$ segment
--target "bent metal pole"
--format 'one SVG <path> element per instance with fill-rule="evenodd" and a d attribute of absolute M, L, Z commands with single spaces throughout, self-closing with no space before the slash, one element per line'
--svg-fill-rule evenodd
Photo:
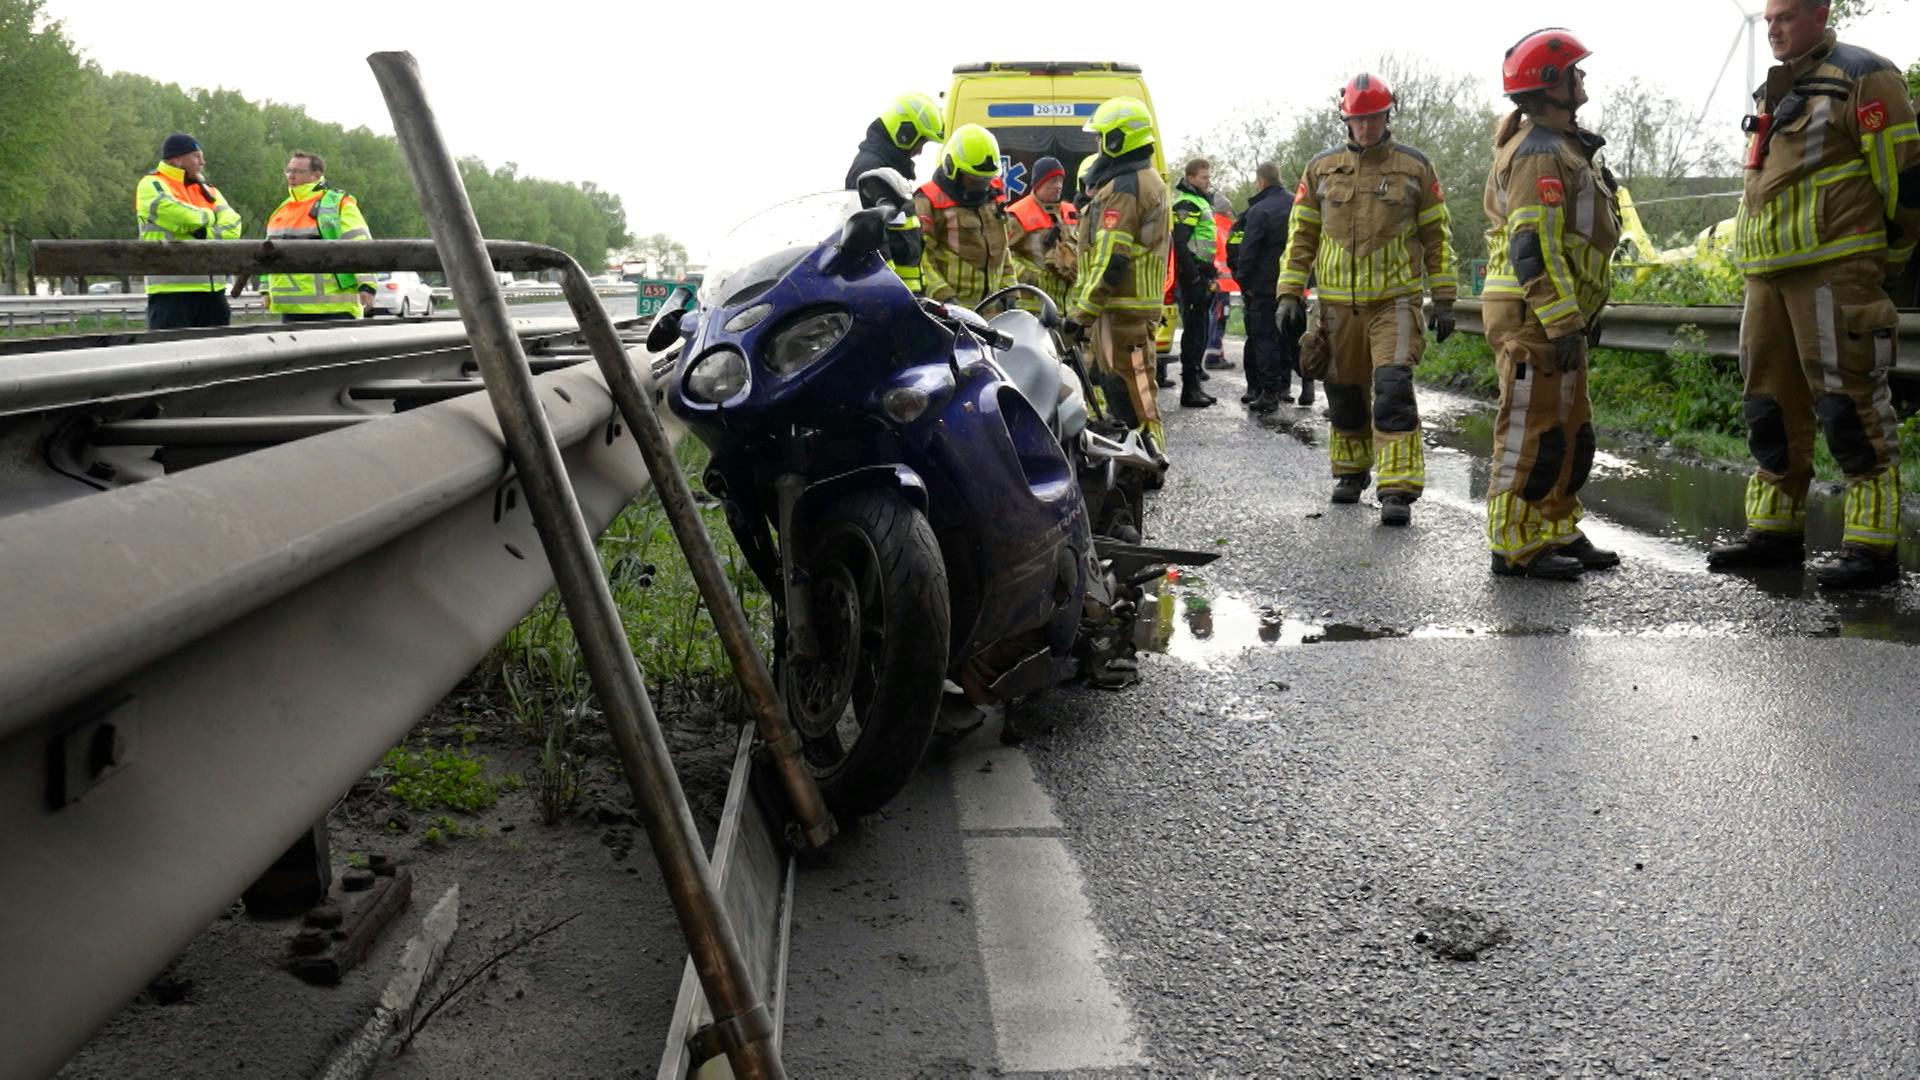
<path fill-rule="evenodd" d="M 475 216 L 423 90 L 415 60 L 405 52 L 385 52 L 368 57 L 390 111 L 421 208 L 429 224 L 454 291 L 463 298 L 461 310 L 482 375 L 569 614 L 573 622 L 690 951 L 703 990 L 716 1018 L 715 1031 L 737 1078 L 783 1078 L 771 1015 L 756 993 L 720 898 L 627 638 L 509 316 Z"/>

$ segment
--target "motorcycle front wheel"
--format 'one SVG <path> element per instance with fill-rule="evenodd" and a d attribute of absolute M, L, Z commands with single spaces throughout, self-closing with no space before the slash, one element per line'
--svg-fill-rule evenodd
<path fill-rule="evenodd" d="M 800 733 L 806 758 L 829 808 L 841 816 L 857 816 L 878 810 L 907 784 L 930 739 L 942 700 L 950 634 L 948 585 L 942 555 L 926 517 L 895 492 L 866 490 L 836 501 L 813 521 L 805 566 L 818 655 L 805 661 L 784 657 L 782 681 L 790 717 Z"/>

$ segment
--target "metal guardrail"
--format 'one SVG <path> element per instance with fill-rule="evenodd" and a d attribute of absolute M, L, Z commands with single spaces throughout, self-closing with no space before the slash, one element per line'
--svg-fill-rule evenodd
<path fill-rule="evenodd" d="M 1678 345 L 1719 358 L 1737 359 L 1742 308 L 1730 305 L 1684 307 L 1655 305 L 1609 304 L 1602 319 L 1599 347 L 1632 351 L 1664 353 Z M 1920 312 L 1907 311 L 1900 313 L 1894 374 L 1920 378 Z M 1464 298 L 1455 305 L 1459 330 L 1484 336 L 1481 300 Z M 1701 337 L 1683 336 L 1682 327 L 1695 327 Z"/>
<path fill-rule="evenodd" d="M 50 326 L 75 324 L 84 318 L 110 316 L 144 322 L 146 311 L 145 293 L 115 293 L 66 296 L 0 296 L 0 329 L 11 329 L 22 326 Z M 230 300 L 231 309 L 238 314 L 254 314 L 264 311 L 264 300 L 259 294 L 247 294 Z"/>

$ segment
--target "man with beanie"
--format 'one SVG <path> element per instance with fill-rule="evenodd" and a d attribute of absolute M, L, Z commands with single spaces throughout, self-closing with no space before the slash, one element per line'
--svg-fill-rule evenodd
<path fill-rule="evenodd" d="M 156 168 L 137 182 L 134 203 L 140 241 L 165 243 L 239 238 L 243 230 L 240 216 L 229 206 L 220 192 L 205 180 L 205 152 L 191 135 L 176 132 L 165 139 Z M 232 320 L 226 292 L 231 280 L 223 275 L 147 275 L 146 284 L 148 330 L 227 326 Z"/>
<path fill-rule="evenodd" d="M 1079 218 L 1072 204 L 1062 202 L 1066 173 L 1059 159 L 1045 155 L 1034 164 L 1032 192 L 1009 207 L 1009 252 L 1021 282 L 1038 286 L 1064 311 L 1068 292 L 1077 274 L 1077 249 L 1075 241 Z"/>
<path fill-rule="evenodd" d="M 364 241 L 373 239 L 354 197 L 327 185 L 321 156 L 298 150 L 292 153 L 283 172 L 290 194 L 268 220 L 267 235 L 270 240 L 306 239 Z M 372 301 L 376 287 L 374 275 L 342 272 L 273 274 L 268 281 L 268 307 L 286 322 L 320 321 L 359 318 Z"/>

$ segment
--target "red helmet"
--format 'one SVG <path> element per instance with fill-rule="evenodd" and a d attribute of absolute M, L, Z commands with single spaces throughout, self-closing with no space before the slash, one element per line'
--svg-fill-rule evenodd
<path fill-rule="evenodd" d="M 1391 88 L 1386 81 L 1377 75 L 1362 73 L 1349 82 L 1345 88 L 1341 100 L 1341 115 L 1346 118 L 1372 115 L 1388 111 L 1394 104 L 1394 98 Z"/>
<path fill-rule="evenodd" d="M 1560 28 L 1547 28 L 1528 34 L 1507 51 L 1503 65 L 1503 92 L 1508 95 L 1550 88 L 1560 83 L 1571 67 L 1592 54 L 1570 31 Z"/>

